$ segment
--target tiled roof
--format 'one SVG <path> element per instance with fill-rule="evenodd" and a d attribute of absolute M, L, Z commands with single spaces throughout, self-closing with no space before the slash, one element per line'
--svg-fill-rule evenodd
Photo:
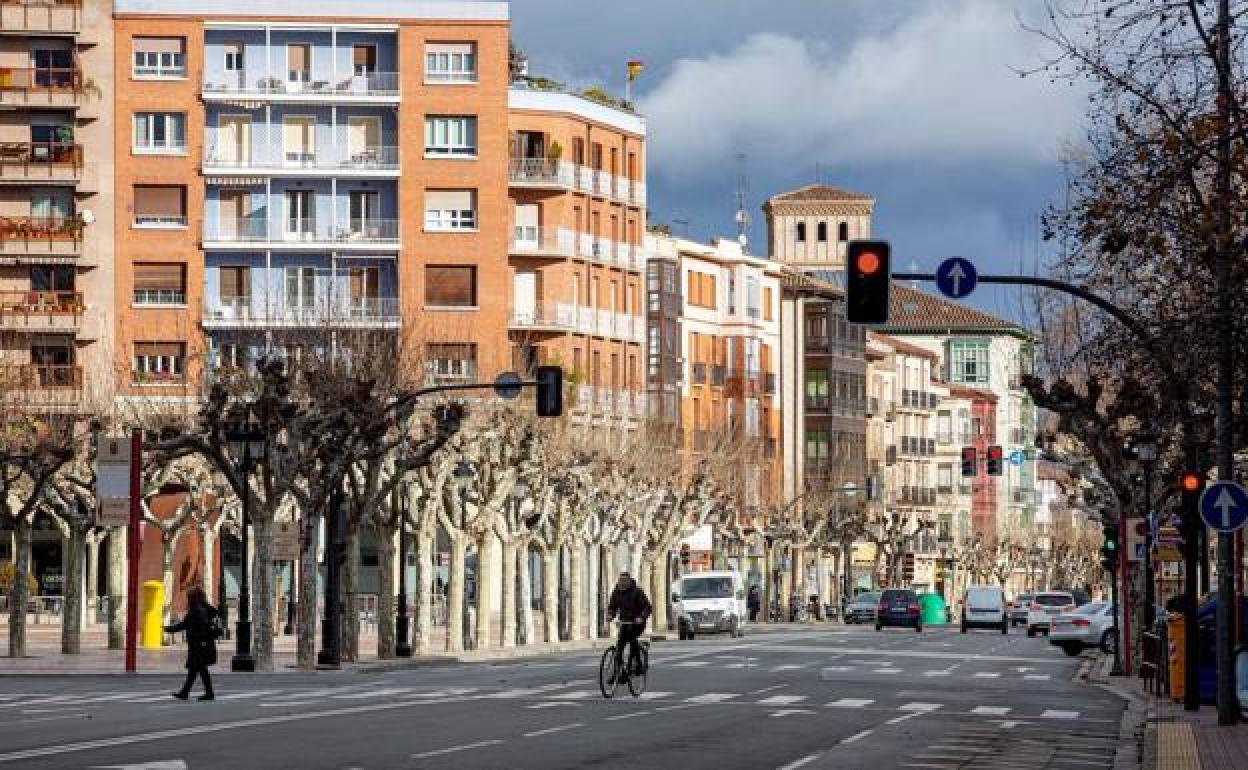
<path fill-rule="evenodd" d="M 824 184 L 811 184 L 789 192 L 777 194 L 769 199 L 767 203 L 798 202 L 853 201 L 873 202 L 874 198 L 869 195 L 863 194 Z"/>
<path fill-rule="evenodd" d="M 870 336 L 891 347 L 895 351 L 907 355 L 922 357 L 935 361 L 939 361 L 939 355 L 930 350 L 878 332 L 871 332 Z"/>
<path fill-rule="evenodd" d="M 995 403 L 998 399 L 995 393 L 988 390 L 979 389 L 957 384 L 950 383 L 948 386 L 951 397 L 967 398 L 965 399 L 987 401 Z"/>
<path fill-rule="evenodd" d="M 904 332 L 929 332 L 936 333 L 954 331 L 999 331 L 1017 334 L 1027 334 L 1017 324 L 996 317 L 958 302 L 952 301 L 914 289 L 907 285 L 895 282 L 891 287 L 889 321 L 879 327 L 881 331 L 893 334 Z"/>
<path fill-rule="evenodd" d="M 782 268 L 781 282 L 784 290 L 818 296 L 827 299 L 838 299 L 844 296 L 844 290 L 838 286 L 825 280 L 817 274 L 786 266 Z"/>

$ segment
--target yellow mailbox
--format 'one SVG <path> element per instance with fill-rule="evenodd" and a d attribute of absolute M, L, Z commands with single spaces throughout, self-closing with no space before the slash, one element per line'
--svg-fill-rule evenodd
<path fill-rule="evenodd" d="M 164 599 L 164 587 L 161 581 L 145 581 L 142 586 L 141 623 L 141 646 L 148 649 L 161 649 L 163 632 L 162 614 Z"/>

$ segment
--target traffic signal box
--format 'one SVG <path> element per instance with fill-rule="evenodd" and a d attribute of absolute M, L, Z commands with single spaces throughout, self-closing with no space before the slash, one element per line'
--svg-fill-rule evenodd
<path fill-rule="evenodd" d="M 974 478 L 977 474 L 977 451 L 975 447 L 963 447 L 961 451 L 961 475 L 965 478 Z"/>
<path fill-rule="evenodd" d="M 849 322 L 863 324 L 881 324 L 887 322 L 889 310 L 889 291 L 891 280 L 891 247 L 887 241 L 873 241 L 855 240 L 848 243 L 846 288 L 847 316 Z"/>
<path fill-rule="evenodd" d="M 1003 475 L 1004 456 L 1002 447 L 998 445 L 992 445 L 987 448 L 986 471 L 989 476 L 999 476 Z"/>
<path fill-rule="evenodd" d="M 1106 570 L 1112 572 L 1117 569 L 1120 556 L 1120 545 L 1118 529 L 1116 525 L 1104 525 L 1103 530 L 1104 541 L 1101 550 L 1101 563 Z"/>
<path fill-rule="evenodd" d="M 539 417 L 560 417 L 563 410 L 563 372 L 560 366 L 539 366 L 536 371 L 537 392 L 536 397 L 536 412 Z"/>
<path fill-rule="evenodd" d="M 1204 474 L 1197 470 L 1187 470 L 1181 475 L 1180 482 L 1181 503 L 1180 507 L 1181 521 L 1181 531 L 1184 552 L 1195 547 L 1198 542 L 1202 525 L 1199 507 L 1200 498 L 1204 490 L 1206 481 Z"/>

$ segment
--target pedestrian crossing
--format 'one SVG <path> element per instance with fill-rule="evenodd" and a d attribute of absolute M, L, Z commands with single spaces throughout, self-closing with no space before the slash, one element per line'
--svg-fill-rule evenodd
<path fill-rule="evenodd" d="M 1023 722 L 1069 723 L 1076 720 L 1096 722 L 1095 716 L 1077 710 L 1034 707 L 1016 707 L 987 704 L 957 704 L 896 698 L 830 698 L 825 694 L 775 693 L 772 687 L 770 692 L 755 693 L 722 691 L 708 692 L 648 691 L 636 700 L 671 708 L 749 706 L 780 710 L 771 715 L 797 719 L 814 713 L 841 710 L 868 710 L 917 715 L 937 714 Z M 334 706 L 375 701 L 433 702 L 449 698 L 486 698 L 525 701 L 527 708 L 553 708 L 560 704 L 570 706 L 602 700 L 600 692 L 582 681 L 523 687 L 483 686 L 479 687 L 370 685 L 308 688 L 304 687 L 220 693 L 216 700 L 267 709 Z M 48 713 L 48 709 L 89 712 L 112 711 L 124 706 L 148 707 L 170 700 L 168 692 L 141 691 L 102 694 L 97 692 L 73 694 L 8 694 L 1 705 L 6 706 L 8 718 Z"/>
<path fill-rule="evenodd" d="M 681 670 L 690 669 L 702 671 L 720 670 L 729 671 L 749 670 L 775 674 L 795 673 L 806 671 L 819 671 L 826 675 L 850 673 L 886 677 L 947 677 L 955 675 L 955 671 L 948 667 L 936 668 L 915 668 L 910 661 L 898 661 L 836 658 L 830 661 L 806 661 L 798 663 L 761 663 L 755 658 L 748 658 L 721 656 L 713 660 L 699 659 L 681 660 L 665 663 L 660 659 L 655 661 L 656 665 Z M 990 671 L 956 671 L 957 676 L 984 680 L 1045 682 L 1054 680 L 1051 674 Z M 583 668 L 598 667 L 598 662 L 576 664 Z"/>

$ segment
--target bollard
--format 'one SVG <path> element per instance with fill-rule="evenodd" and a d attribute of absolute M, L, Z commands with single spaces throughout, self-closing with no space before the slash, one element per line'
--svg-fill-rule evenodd
<path fill-rule="evenodd" d="M 162 581 L 145 581 L 142 586 L 142 595 L 140 630 L 141 646 L 146 649 L 158 649 L 162 648 L 163 627 L 162 616 L 164 597 L 164 587 Z"/>
<path fill-rule="evenodd" d="M 1172 614 L 1167 616 L 1168 678 L 1171 698 L 1177 703 L 1183 702 L 1185 693 L 1185 631 L 1184 618 L 1182 614 Z"/>

